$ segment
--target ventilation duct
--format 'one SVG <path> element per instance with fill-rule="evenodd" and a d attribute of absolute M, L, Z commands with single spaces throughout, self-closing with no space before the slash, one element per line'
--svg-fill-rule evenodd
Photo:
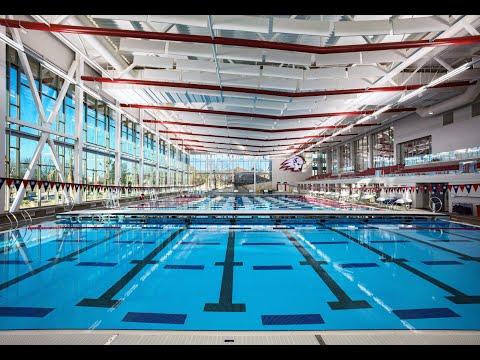
<path fill-rule="evenodd" d="M 458 108 L 462 106 L 470 103 L 474 101 L 480 93 L 480 83 L 470 86 L 463 94 L 459 95 L 437 104 L 427 107 L 417 109 L 417 113 L 422 117 L 429 117 L 433 116 Z"/>

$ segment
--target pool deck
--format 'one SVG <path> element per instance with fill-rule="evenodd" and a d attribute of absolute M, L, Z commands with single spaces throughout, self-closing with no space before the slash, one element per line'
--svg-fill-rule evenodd
<path fill-rule="evenodd" d="M 356 210 L 352 211 L 338 210 L 200 210 L 196 209 L 190 210 L 166 210 L 150 209 L 118 209 L 96 210 L 82 210 L 59 213 L 57 217 L 81 217 L 116 216 L 152 216 L 156 217 L 167 216 L 257 216 L 317 216 L 321 217 L 326 216 L 342 217 L 371 216 L 385 216 L 390 217 L 395 216 L 406 217 L 447 217 L 449 214 L 435 213 L 423 210 L 394 211 L 388 210 Z"/>
<path fill-rule="evenodd" d="M 23 330 L 19 331 L 0 331 L 0 345 L 251 345 L 409 345 L 480 345 L 480 331 L 414 330 L 334 331 L 289 331 L 261 332 L 247 331 L 243 332 L 181 331 L 110 330 Z"/>

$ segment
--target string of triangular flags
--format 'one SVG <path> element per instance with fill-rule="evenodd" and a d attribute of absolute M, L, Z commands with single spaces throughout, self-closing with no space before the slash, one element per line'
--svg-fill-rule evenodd
<path fill-rule="evenodd" d="M 44 191 L 56 189 L 57 191 L 66 189 L 68 191 L 71 189 L 76 191 L 80 190 L 95 191 L 107 191 L 116 190 L 124 192 L 134 190 L 158 190 L 166 188 L 183 188 L 190 187 L 187 185 L 180 185 L 172 186 L 168 185 L 160 186 L 122 186 L 112 185 L 92 184 L 61 182 L 43 180 L 27 180 L 15 178 L 8 178 L 0 177 L 0 190 L 3 186 L 5 182 L 9 187 L 13 185 L 18 190 L 22 183 L 26 189 L 30 188 L 32 191 L 37 187 L 44 190 Z"/>
<path fill-rule="evenodd" d="M 459 189 L 462 192 L 466 190 L 469 194 L 473 188 L 474 193 L 480 188 L 480 184 L 457 184 L 453 185 L 437 184 L 427 184 L 429 185 L 413 186 L 373 186 L 357 187 L 356 189 L 361 191 L 374 192 L 382 190 L 386 192 L 411 192 L 415 191 L 416 193 L 421 192 L 425 192 L 436 191 L 440 192 L 453 191 L 457 193 Z M 309 190 L 317 190 L 326 191 L 329 189 L 328 185 L 322 184 L 309 184 Z"/>

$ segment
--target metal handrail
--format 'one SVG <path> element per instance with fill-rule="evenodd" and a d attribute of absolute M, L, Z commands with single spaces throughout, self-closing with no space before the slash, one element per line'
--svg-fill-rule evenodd
<path fill-rule="evenodd" d="M 30 220 L 31 225 L 33 222 L 33 220 L 27 210 L 23 210 L 23 212 L 25 212 L 29 218 Z"/>
<path fill-rule="evenodd" d="M 435 213 L 441 209 L 443 205 L 441 199 L 435 196 L 431 196 L 429 200 L 429 208 Z M 435 204 L 440 204 L 439 208 L 437 211 Z M 439 202 L 434 202 L 433 199 L 437 199 L 438 201 Z"/>
<path fill-rule="evenodd" d="M 12 219 L 11 221 L 10 217 L 8 213 L 5 213 L 5 214 L 7 218 L 10 223 L 10 228 L 14 227 L 13 226 Z"/>
<path fill-rule="evenodd" d="M 15 220 L 17 225 L 16 226 L 14 229 L 17 229 L 19 227 L 19 223 L 17 217 L 11 212 L 9 212 L 10 216 L 11 214 Z"/>

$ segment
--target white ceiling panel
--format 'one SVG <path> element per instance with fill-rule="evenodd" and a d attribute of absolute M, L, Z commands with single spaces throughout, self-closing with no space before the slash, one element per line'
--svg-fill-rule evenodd
<path fill-rule="evenodd" d="M 120 44 L 119 49 L 122 51 L 134 52 L 138 53 L 161 54 L 165 54 L 165 41 L 159 41 L 145 40 L 125 38 L 120 38 Z"/>
<path fill-rule="evenodd" d="M 448 29 L 449 25 L 439 19 L 435 17 L 431 16 L 432 17 L 425 17 L 405 19 L 392 19 L 393 33 L 396 34 L 420 33 L 425 32 L 432 32 L 443 31 Z"/>
<path fill-rule="evenodd" d="M 283 67 L 269 66 L 264 66 L 262 70 L 262 74 L 266 76 L 277 77 L 287 78 L 298 79 L 303 79 L 303 75 L 304 71 L 301 69 Z"/>
<path fill-rule="evenodd" d="M 265 18 L 251 16 L 231 15 L 214 15 L 212 27 L 216 30 L 232 30 L 265 33 L 269 33 L 269 20 Z"/>
<path fill-rule="evenodd" d="M 371 20 L 367 21 L 341 21 L 335 22 L 334 27 L 334 34 L 337 36 L 368 35 L 375 35 L 390 34 L 391 30 L 390 22 L 387 20 Z"/>
<path fill-rule="evenodd" d="M 338 54 L 329 54 L 315 55 L 315 62 L 317 66 L 322 65 L 353 64 L 359 64 L 361 60 L 360 53 L 342 53 Z"/>
<path fill-rule="evenodd" d="M 333 27 L 331 22 L 327 21 L 322 21 L 314 20 L 316 21 L 294 19 L 274 18 L 272 31 L 278 33 L 304 34 L 307 35 L 328 36 L 331 32 Z"/>
<path fill-rule="evenodd" d="M 173 63 L 174 63 L 173 59 L 155 56 L 141 55 L 135 55 L 133 61 L 136 65 L 137 66 L 157 68 L 166 68 L 170 69 L 173 68 Z"/>

